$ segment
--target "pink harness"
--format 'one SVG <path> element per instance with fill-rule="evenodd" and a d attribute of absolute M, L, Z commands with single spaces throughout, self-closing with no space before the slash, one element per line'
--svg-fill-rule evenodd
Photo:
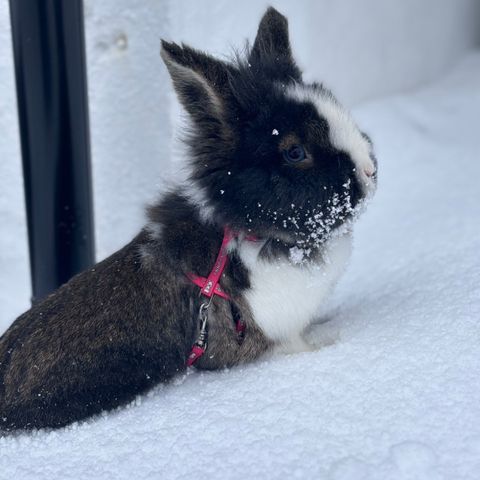
<path fill-rule="evenodd" d="M 210 273 L 207 278 L 199 276 L 190 272 L 186 274 L 188 279 L 200 288 L 200 294 L 210 299 L 207 303 L 202 303 L 199 311 L 200 331 L 196 341 L 193 346 L 186 362 L 187 367 L 193 365 L 205 352 L 207 348 L 207 342 L 208 332 L 207 328 L 208 310 L 214 296 L 216 295 L 230 301 L 230 297 L 221 287 L 219 282 L 226 267 L 228 262 L 228 244 L 239 235 L 228 227 L 225 227 L 223 240 L 216 260 Z M 244 321 L 240 318 L 235 320 L 236 326 L 236 331 L 239 337 L 239 341 L 243 340 L 246 326 Z M 258 240 L 252 236 L 247 236 L 245 240 L 254 241 Z"/>

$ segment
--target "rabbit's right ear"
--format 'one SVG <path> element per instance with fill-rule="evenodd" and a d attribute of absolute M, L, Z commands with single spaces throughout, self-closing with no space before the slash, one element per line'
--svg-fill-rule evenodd
<path fill-rule="evenodd" d="M 184 45 L 179 45 L 162 40 L 161 56 L 165 63 L 172 79 L 175 90 L 181 103 L 194 120 L 198 122 L 212 120 L 220 120 L 223 110 L 223 106 L 228 86 L 228 68 L 226 64 L 203 53 Z"/>

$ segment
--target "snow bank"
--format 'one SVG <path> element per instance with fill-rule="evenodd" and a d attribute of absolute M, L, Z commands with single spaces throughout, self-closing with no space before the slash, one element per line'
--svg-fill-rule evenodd
<path fill-rule="evenodd" d="M 360 125 L 374 138 L 380 165 L 378 195 L 357 227 L 355 257 L 324 318 L 329 321 L 316 325 L 310 333 L 311 340 L 322 346 L 317 352 L 279 357 L 229 371 L 187 375 L 168 387 L 160 387 L 130 407 L 64 430 L 0 438 L 0 478 L 26 479 L 155 479 L 325 478 L 334 480 L 437 479 L 478 479 L 480 470 L 480 326 L 480 280 L 479 163 L 480 53 L 467 58 L 452 75 L 426 90 L 369 104 L 355 112 Z"/>

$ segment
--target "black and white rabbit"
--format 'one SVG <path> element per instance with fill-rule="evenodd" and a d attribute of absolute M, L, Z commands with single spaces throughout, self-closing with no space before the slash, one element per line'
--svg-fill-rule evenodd
<path fill-rule="evenodd" d="M 270 7 L 261 21 L 253 47 L 248 50 L 246 58 L 227 63 L 184 45 L 162 42 L 162 54 L 179 98 L 192 122 L 186 141 L 189 151 L 190 180 L 164 194 L 161 200 L 149 209 L 147 226 L 125 247 L 88 271 L 81 273 L 17 319 L 0 339 L 0 423 L 3 430 L 59 427 L 129 402 L 137 395 L 185 370 L 194 342 L 207 350 L 195 360 L 196 368 L 215 369 L 251 361 L 271 350 L 300 351 L 310 348 L 301 337 L 345 267 L 350 252 L 351 224 L 366 197 L 375 191 L 376 166 L 371 143 L 331 93 L 320 84 L 305 84 L 291 53 L 286 18 Z M 223 252 L 228 258 L 220 283 L 225 296 L 204 297 L 190 275 L 208 276 L 216 262 L 227 228 L 230 233 Z"/>

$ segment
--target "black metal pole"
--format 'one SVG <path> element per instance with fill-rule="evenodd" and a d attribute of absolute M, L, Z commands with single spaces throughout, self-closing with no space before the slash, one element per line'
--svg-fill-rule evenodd
<path fill-rule="evenodd" d="M 73 275 L 89 267 L 94 261 L 93 220 L 85 51 L 82 0 L 10 0 L 10 7 L 22 153 L 32 281 L 33 301 L 40 299 L 68 280 Z"/>

